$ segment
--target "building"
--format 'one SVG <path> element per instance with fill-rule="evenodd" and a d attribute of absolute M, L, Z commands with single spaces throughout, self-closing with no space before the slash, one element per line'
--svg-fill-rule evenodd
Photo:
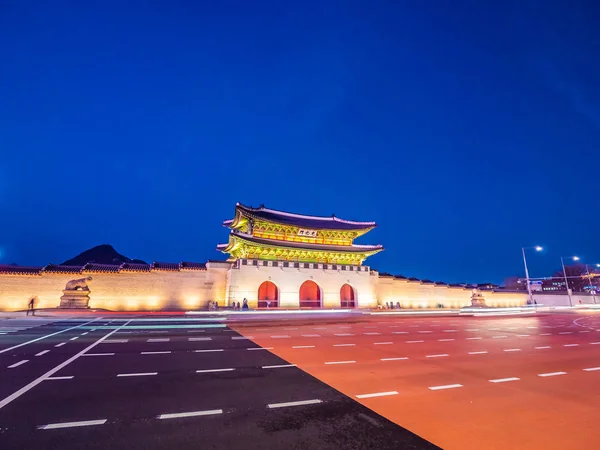
<path fill-rule="evenodd" d="M 462 307 L 471 305 L 472 290 L 478 285 L 452 284 L 380 273 L 364 264 L 367 258 L 383 250 L 381 245 L 354 244 L 355 240 L 376 227 L 376 223 L 345 220 L 333 216 L 324 217 L 296 214 L 261 207 L 253 208 L 237 203 L 233 218 L 222 223 L 230 230 L 227 242 L 216 247 L 229 256 L 227 261 L 209 261 L 205 263 L 182 262 L 174 263 L 155 262 L 150 264 L 127 262 L 119 264 L 49 265 L 42 267 L 0 266 L 0 311 L 25 309 L 30 299 L 35 296 L 37 308 L 58 307 L 66 285 L 75 280 L 92 278 L 89 287 L 89 307 L 113 310 L 189 310 L 206 309 L 209 302 L 216 302 L 224 308 L 247 300 L 250 308 L 373 308 L 390 304 L 408 308 Z M 502 291 L 494 285 L 487 283 L 479 286 L 488 306 L 516 306 L 526 303 L 527 294 Z"/>

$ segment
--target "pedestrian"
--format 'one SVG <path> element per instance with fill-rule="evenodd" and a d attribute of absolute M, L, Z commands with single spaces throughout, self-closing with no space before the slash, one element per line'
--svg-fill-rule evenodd
<path fill-rule="evenodd" d="M 271 308 L 270 307 L 271 301 L 269 300 L 266 301 L 267 309 Z"/>
<path fill-rule="evenodd" d="M 34 310 L 35 302 L 35 297 L 32 297 L 29 302 L 28 307 L 28 309 L 26 314 L 28 317 L 30 310 L 33 316 L 34 314 L 35 316 L 35 308 Z"/>
<path fill-rule="evenodd" d="M 389 309 L 390 305 L 389 307 L 389 302 L 386 301 L 386 304 L 385 309 Z"/>
<path fill-rule="evenodd" d="M 243 301 L 242 310 L 246 310 L 247 311 L 249 309 L 248 304 L 248 302 L 246 298 L 244 298 Z"/>
<path fill-rule="evenodd" d="M 401 305 L 400 302 L 397 302 L 396 307 L 397 309 L 401 309 Z"/>
<path fill-rule="evenodd" d="M 241 306 L 240 302 L 237 302 L 237 310 L 241 310 Z"/>

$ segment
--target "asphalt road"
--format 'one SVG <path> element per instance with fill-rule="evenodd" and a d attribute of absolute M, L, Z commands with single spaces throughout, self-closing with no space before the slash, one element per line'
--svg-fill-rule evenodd
<path fill-rule="evenodd" d="M 438 448 L 340 392 L 228 327 L 218 318 L 174 319 L 136 318 L 112 316 L 108 318 L 40 322 L 0 336 L 0 448 L 15 449 L 115 448 L 140 449 L 166 448 L 239 449 L 430 449 Z"/>

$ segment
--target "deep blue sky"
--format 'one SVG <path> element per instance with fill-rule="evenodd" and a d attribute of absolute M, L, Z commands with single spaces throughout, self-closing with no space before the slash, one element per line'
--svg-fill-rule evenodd
<path fill-rule="evenodd" d="M 37 264 L 58 263 L 96 244 L 109 243 L 129 257 L 163 261 L 223 259 L 214 247 L 228 238 L 221 221 L 232 217 L 235 201 L 303 213 L 376 221 L 380 226 L 360 241 L 385 244 L 386 250 L 367 262 L 378 270 L 437 280 L 483 282 L 523 273 L 520 246 L 542 244 L 549 250 L 530 258 L 532 276 L 543 276 L 557 268 L 560 255 L 579 254 L 589 263 L 600 262 L 598 175 L 600 150 L 600 15 L 596 2 L 364 1 L 100 1 L 81 2 L 0 0 L 0 263 Z"/>

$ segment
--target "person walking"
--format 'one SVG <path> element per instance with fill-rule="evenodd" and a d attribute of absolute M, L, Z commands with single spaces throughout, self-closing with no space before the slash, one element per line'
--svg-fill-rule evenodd
<path fill-rule="evenodd" d="M 35 297 L 32 297 L 29 302 L 28 307 L 28 309 L 26 314 L 28 317 L 30 310 L 33 316 L 34 314 L 35 316 L 35 308 L 34 310 L 35 302 Z"/>

